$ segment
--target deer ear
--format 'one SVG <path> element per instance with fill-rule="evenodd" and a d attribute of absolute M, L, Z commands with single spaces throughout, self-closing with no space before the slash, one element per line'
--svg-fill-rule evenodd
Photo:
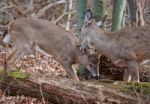
<path fill-rule="evenodd" d="M 99 17 L 95 19 L 97 25 L 99 26 L 103 25 L 106 20 L 107 16 L 106 14 L 104 17 Z"/>
<path fill-rule="evenodd" d="M 88 20 L 92 20 L 91 19 L 93 15 L 91 9 L 87 9 L 85 16 L 85 18 L 86 16 Z"/>
<path fill-rule="evenodd" d="M 91 9 L 87 9 L 86 13 L 85 14 L 84 23 L 86 23 L 88 25 L 91 21 L 93 14 L 92 16 L 92 12 Z"/>

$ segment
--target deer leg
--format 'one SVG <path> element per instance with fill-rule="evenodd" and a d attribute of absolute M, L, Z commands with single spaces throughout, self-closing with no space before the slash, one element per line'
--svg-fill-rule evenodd
<path fill-rule="evenodd" d="M 11 69 L 9 68 L 10 66 L 11 65 L 14 63 L 16 63 L 14 62 L 25 54 L 29 52 L 30 48 L 29 46 L 26 46 L 19 49 L 15 48 L 14 49 L 8 56 L 5 61 L 6 64 L 5 65 L 4 70 Z"/>
<path fill-rule="evenodd" d="M 139 72 L 138 67 L 139 67 L 137 62 L 132 60 L 133 61 L 128 61 L 127 64 L 127 69 L 129 73 L 128 75 L 130 76 L 131 74 L 131 81 L 134 81 L 139 82 Z"/>
<path fill-rule="evenodd" d="M 73 69 L 72 70 L 71 64 L 67 63 L 62 66 L 65 68 L 65 69 L 69 77 L 76 81 L 80 81 L 79 80 L 76 74 Z"/>
<path fill-rule="evenodd" d="M 129 81 L 127 82 L 131 81 L 131 75 L 128 69 L 125 69 L 123 79 L 125 81 Z"/>

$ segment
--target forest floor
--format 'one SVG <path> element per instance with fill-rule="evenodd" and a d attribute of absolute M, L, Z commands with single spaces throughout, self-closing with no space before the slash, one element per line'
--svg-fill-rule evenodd
<path fill-rule="evenodd" d="M 64 69 L 63 69 L 59 63 L 52 58 L 48 58 L 43 56 L 36 53 L 30 52 L 33 54 L 26 55 L 19 60 L 12 66 L 14 69 L 21 70 L 23 72 L 30 74 L 42 74 L 44 76 L 59 76 L 64 78 L 66 77 L 66 73 Z M 123 73 L 123 69 L 119 70 L 119 71 L 111 64 L 110 60 L 109 60 L 104 57 L 103 57 L 101 61 L 102 61 L 101 65 L 99 66 L 102 68 L 101 73 L 102 71 L 101 75 L 103 78 L 107 78 L 107 80 L 111 79 L 116 80 L 122 80 Z M 35 98 L 24 96 L 13 96 L 5 95 L 5 93 L 1 94 L 0 92 L 0 104 L 42 104 L 44 103 Z M 2 52 L 0 52 L 0 68 L 2 71 L 4 64 L 4 60 L 6 57 L 6 53 Z M 147 71 L 149 70 L 146 70 L 146 72 L 144 68 L 144 74 L 147 76 L 148 75 Z M 147 77 L 143 77 L 141 79 L 145 81 L 147 80 Z M 80 77 L 82 77 L 81 75 Z M 142 73 L 143 75 L 143 72 Z"/>
<path fill-rule="evenodd" d="M 66 72 L 65 71 L 58 62 L 54 60 L 51 58 L 44 57 L 36 53 L 34 54 L 35 53 L 27 55 L 26 55 L 15 63 L 12 67 L 14 68 L 14 71 L 16 69 L 29 74 L 33 73 L 36 74 L 42 74 L 47 76 L 51 76 L 51 75 L 55 76 L 59 76 L 64 77 L 66 76 Z M 1 94 L 1 90 L 0 93 L 0 104 L 42 104 L 44 103 L 35 98 L 25 96 L 21 95 L 23 96 L 13 96 L 5 95 L 4 92 L 2 96 Z M 4 62 L 5 56 L 6 58 L 6 53 L 0 52 L 0 70 L 3 70 Z"/>

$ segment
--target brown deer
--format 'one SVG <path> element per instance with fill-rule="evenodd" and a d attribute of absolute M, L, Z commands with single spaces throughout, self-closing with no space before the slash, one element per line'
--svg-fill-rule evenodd
<path fill-rule="evenodd" d="M 127 67 L 125 72 L 124 74 L 124 78 L 122 79 L 129 81 L 135 81 L 139 82 L 139 72 L 138 68 L 140 63 L 143 62 L 148 62 L 148 61 L 143 61 L 150 59 L 150 40 L 149 42 L 150 36 L 150 27 L 141 27 L 129 28 L 125 28 L 115 32 L 105 32 L 100 29 L 96 24 L 94 20 L 92 20 L 92 13 L 90 9 L 88 9 L 85 15 L 84 23 L 81 29 L 81 35 L 80 39 L 81 45 L 81 50 L 83 50 L 88 47 L 91 48 L 95 48 L 98 53 L 106 55 L 109 59 L 110 58 L 115 65 L 119 62 L 123 62 L 126 66 Z"/>
<path fill-rule="evenodd" d="M 98 64 L 93 64 L 92 60 L 94 60 L 89 57 L 91 55 L 87 54 L 83 54 L 79 48 L 80 47 L 76 47 L 80 44 L 79 43 L 78 39 L 70 32 L 65 31 L 64 29 L 54 24 L 42 19 L 33 18 L 29 17 L 25 17 L 27 18 L 23 18 L 12 21 L 7 27 L 4 33 L 3 37 L 3 41 L 6 45 L 11 43 L 13 47 L 13 51 L 9 54 L 6 60 L 6 65 L 5 69 L 9 69 L 9 66 L 12 64 L 19 58 L 30 51 L 30 49 L 33 49 L 38 52 L 44 55 L 48 56 L 52 55 L 64 68 L 70 77 L 75 80 L 78 80 L 78 78 L 71 66 L 76 63 L 82 64 L 82 65 L 86 66 L 88 70 L 92 71 L 95 75 L 99 75 L 97 73 L 98 67 L 97 69 Z"/>

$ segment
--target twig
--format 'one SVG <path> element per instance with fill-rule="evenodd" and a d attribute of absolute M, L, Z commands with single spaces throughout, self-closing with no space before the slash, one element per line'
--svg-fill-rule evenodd
<path fill-rule="evenodd" d="M 2 11 L 7 14 L 11 19 L 10 21 L 14 19 L 12 15 L 7 11 Z"/>
<path fill-rule="evenodd" d="M 138 99 L 138 104 L 142 104 L 141 101 L 141 100 L 138 93 L 137 92 L 135 88 L 134 82 L 133 84 L 132 82 L 132 86 L 135 93 Z"/>
<path fill-rule="evenodd" d="M 6 48 L 0 45 L 1 54 L 2 53 L 7 53 L 8 51 Z"/>
<path fill-rule="evenodd" d="M 83 98 L 83 99 L 85 102 L 85 104 L 89 104 L 86 99 L 81 92 L 77 90 L 75 86 L 74 85 L 73 89 L 80 94 L 81 98 Z M 76 84 L 76 83 L 75 82 L 75 84 Z"/>
<path fill-rule="evenodd" d="M 19 13 L 20 11 L 21 15 L 22 13 L 24 17 L 28 17 L 27 16 L 26 12 L 25 14 L 24 11 L 19 8 L 18 7 L 14 5 L 14 8 L 18 10 Z"/>
<path fill-rule="evenodd" d="M 46 6 L 43 8 L 37 13 L 35 17 L 40 17 L 44 14 L 46 10 L 56 5 L 65 3 L 65 0 L 62 0 L 55 2 Z"/>
<path fill-rule="evenodd" d="M 67 15 L 67 12 L 64 13 L 60 16 L 58 16 L 60 17 L 56 19 L 53 23 L 55 24 L 59 21 L 66 15 Z"/>
<path fill-rule="evenodd" d="M 66 15 L 69 13 L 67 12 L 64 13 L 54 21 L 55 24 L 59 21 Z M 70 13 L 72 14 L 76 13 L 76 10 L 75 10 Z"/>
<path fill-rule="evenodd" d="M 28 11 L 32 12 L 33 10 L 33 0 L 30 0 L 28 5 L 27 6 Z"/>
<path fill-rule="evenodd" d="M 69 31 L 70 30 L 70 26 L 71 16 L 72 6 L 72 2 L 74 1 L 70 0 L 69 1 L 69 7 L 68 14 L 68 18 L 66 26 L 66 30 Z"/>
<path fill-rule="evenodd" d="M 62 15 L 57 18 L 54 22 L 56 24 L 59 20 L 65 16 L 67 12 L 66 13 L 67 9 L 67 3 L 66 3 L 64 11 Z"/>
<path fill-rule="evenodd" d="M 9 5 L 11 6 L 7 6 L 0 9 L 1 12 L 4 12 L 4 10 L 14 8 L 18 10 L 18 12 L 19 12 L 25 16 L 26 18 L 27 16 L 21 9 L 14 5 Z"/>
<path fill-rule="evenodd" d="M 45 102 L 45 97 L 44 99 L 43 92 L 41 86 L 41 82 L 40 85 L 40 91 L 42 99 L 43 104 L 47 104 Z"/>
<path fill-rule="evenodd" d="M 0 9 L 1 12 L 2 10 L 2 12 L 7 9 L 13 8 L 15 6 L 11 5 L 10 6 L 6 6 Z"/>

